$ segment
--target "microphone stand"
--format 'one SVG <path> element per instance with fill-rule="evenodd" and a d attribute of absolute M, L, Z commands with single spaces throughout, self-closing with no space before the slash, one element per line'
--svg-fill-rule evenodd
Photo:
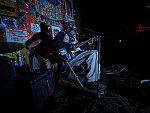
<path fill-rule="evenodd" d="M 100 58 L 101 60 L 100 56 L 101 42 L 101 38 L 103 34 L 102 32 L 98 37 L 97 35 L 97 43 L 98 57 L 98 76 L 97 80 L 98 78 L 97 85 L 97 101 L 98 113 L 100 113 L 99 104 L 100 106 L 99 101 L 101 96 L 100 95 L 99 82 L 100 84 L 100 75 L 101 69 Z"/>
<path fill-rule="evenodd" d="M 100 58 L 101 60 L 100 55 L 101 43 L 101 39 L 103 35 L 103 33 L 93 31 L 93 30 L 86 28 L 84 29 L 92 33 L 93 34 L 97 35 L 97 43 L 98 57 L 98 71 L 97 75 L 98 73 L 97 81 L 98 79 L 97 84 L 97 103 L 98 113 L 100 113 L 100 106 L 99 108 L 100 104 L 99 102 L 101 97 L 100 92 L 100 86 L 99 88 L 100 78 L 101 69 Z"/>

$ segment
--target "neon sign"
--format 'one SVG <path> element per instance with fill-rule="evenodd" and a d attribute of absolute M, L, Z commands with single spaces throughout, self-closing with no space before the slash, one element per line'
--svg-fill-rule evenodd
<path fill-rule="evenodd" d="M 142 27 L 142 25 L 138 25 L 139 29 L 135 31 L 137 32 L 135 33 L 138 33 L 142 31 L 144 31 L 150 29 L 150 27 Z"/>

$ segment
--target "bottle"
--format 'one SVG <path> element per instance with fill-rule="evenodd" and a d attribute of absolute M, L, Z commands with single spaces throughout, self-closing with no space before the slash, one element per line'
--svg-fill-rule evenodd
<path fill-rule="evenodd" d="M 65 55 L 68 60 L 72 59 L 71 58 L 70 54 L 69 53 L 65 53 L 67 54 Z"/>

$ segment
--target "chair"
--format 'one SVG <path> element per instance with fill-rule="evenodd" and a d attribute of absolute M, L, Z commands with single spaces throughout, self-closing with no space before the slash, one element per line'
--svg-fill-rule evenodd
<path fill-rule="evenodd" d="M 83 59 L 74 63 L 73 63 L 76 58 L 72 59 L 73 60 L 68 60 L 64 59 L 61 55 L 58 54 L 58 55 L 62 60 L 63 63 L 61 64 L 63 64 L 62 69 L 63 67 L 62 71 L 63 69 L 62 73 L 67 72 L 69 71 L 69 75 L 72 76 L 73 75 L 83 89 L 86 88 L 82 85 L 84 84 L 81 82 L 85 81 L 80 79 L 81 78 L 78 78 L 86 72 L 85 69 L 85 63 L 83 61 L 86 59 Z M 79 68 L 83 70 L 79 73 L 79 71 L 77 75 L 77 69 L 76 71 L 75 67 L 79 67 Z M 84 63 L 81 63 L 82 62 Z"/>
<path fill-rule="evenodd" d="M 70 69 L 70 70 L 79 83 L 82 88 L 84 88 L 84 87 L 78 76 L 73 68 L 75 66 L 82 66 L 80 67 L 84 70 L 80 73 L 82 74 L 84 71 L 85 70 L 83 65 L 77 65 L 79 64 L 75 65 L 72 65 L 71 61 L 65 61 L 65 62 Z"/>

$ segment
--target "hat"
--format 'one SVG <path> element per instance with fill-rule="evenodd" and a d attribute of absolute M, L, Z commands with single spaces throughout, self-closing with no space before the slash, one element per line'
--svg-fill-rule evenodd
<path fill-rule="evenodd" d="M 64 23 L 74 22 L 74 20 L 70 19 L 64 19 Z"/>

